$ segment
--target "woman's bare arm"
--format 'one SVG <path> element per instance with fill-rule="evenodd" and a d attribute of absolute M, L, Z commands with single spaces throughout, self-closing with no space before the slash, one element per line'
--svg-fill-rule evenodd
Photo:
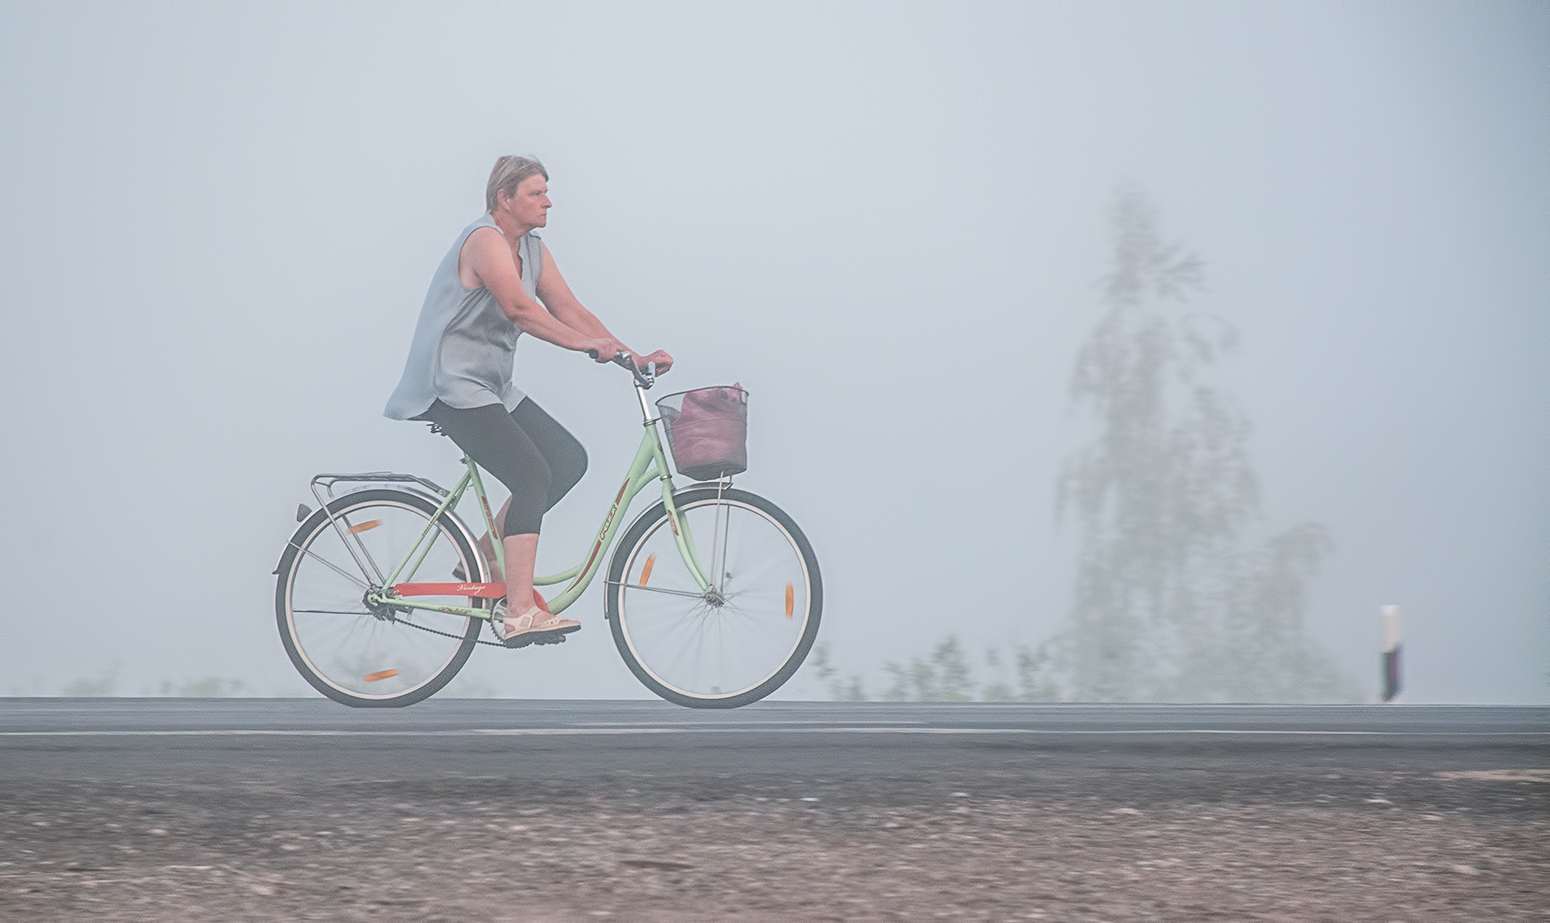
<path fill-rule="evenodd" d="M 494 297 L 505 315 L 523 332 L 564 348 L 579 351 L 597 350 L 599 363 L 608 361 L 625 346 L 611 336 L 585 309 L 581 309 L 594 323 L 580 330 L 527 295 L 508 246 L 499 232 L 492 228 L 479 228 L 468 237 L 461 256 L 478 280 Z"/>
<path fill-rule="evenodd" d="M 619 342 L 600 320 L 592 312 L 582 305 L 566 283 L 546 244 L 542 246 L 544 263 L 539 278 L 537 289 L 538 296 L 553 315 L 565 325 L 582 333 Z M 630 350 L 643 364 L 648 361 L 656 362 L 659 371 L 665 372 L 672 364 L 672 357 L 661 350 L 647 356 Z"/>
<path fill-rule="evenodd" d="M 611 333 L 597 317 L 580 303 L 561 274 L 547 245 L 542 245 L 543 267 L 538 279 L 537 293 L 544 306 L 560 321 L 578 331 L 597 337 L 612 337 Z"/>

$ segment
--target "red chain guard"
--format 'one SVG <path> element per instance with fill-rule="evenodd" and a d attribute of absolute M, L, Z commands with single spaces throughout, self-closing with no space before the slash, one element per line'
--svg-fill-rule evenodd
<path fill-rule="evenodd" d="M 506 584 L 502 583 L 402 583 L 394 586 L 394 592 L 398 595 L 406 597 L 417 596 L 456 596 L 498 599 L 506 596 Z"/>
<path fill-rule="evenodd" d="M 403 583 L 394 586 L 394 592 L 400 596 L 458 596 L 497 599 L 506 597 L 506 585 L 502 583 Z M 535 589 L 534 594 L 537 603 L 544 612 L 549 612 L 546 599 Z"/>

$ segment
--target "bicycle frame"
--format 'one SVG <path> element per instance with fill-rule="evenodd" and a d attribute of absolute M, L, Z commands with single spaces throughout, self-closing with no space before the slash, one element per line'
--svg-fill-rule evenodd
<path fill-rule="evenodd" d="M 710 592 L 714 586 L 698 556 L 687 521 L 680 518 L 674 500 L 671 473 L 649 401 L 639 380 L 635 384 L 644 417 L 642 441 L 584 562 L 562 572 L 533 579 L 536 586 L 547 586 L 570 580 L 570 584 L 547 603 L 550 613 L 560 613 L 583 594 L 599 570 L 629 505 L 654 480 L 659 481 L 662 498 L 680 555 L 702 593 Z M 504 583 L 411 583 L 434 542 L 437 520 L 449 514 L 472 485 L 490 536 L 498 535 L 488 498 L 474 460 L 464 457 L 466 471 L 446 496 L 408 554 L 367 598 L 370 604 L 402 609 L 419 609 L 484 619 L 494 619 L 494 609 L 460 607 L 420 601 L 415 596 L 452 595 L 497 599 L 507 595 Z M 349 528 L 333 523 L 348 549 L 352 542 L 364 552 L 364 547 Z M 504 573 L 504 550 L 500 542 L 494 542 L 497 561 Z M 483 578 L 484 561 L 477 562 Z"/>

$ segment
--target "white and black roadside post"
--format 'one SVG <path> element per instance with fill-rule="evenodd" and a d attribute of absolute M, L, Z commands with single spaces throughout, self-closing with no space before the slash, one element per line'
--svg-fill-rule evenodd
<path fill-rule="evenodd" d="M 1381 620 L 1382 630 L 1382 701 L 1386 704 L 1398 704 L 1401 690 L 1401 637 L 1399 607 L 1395 605 L 1387 605 L 1382 608 Z"/>

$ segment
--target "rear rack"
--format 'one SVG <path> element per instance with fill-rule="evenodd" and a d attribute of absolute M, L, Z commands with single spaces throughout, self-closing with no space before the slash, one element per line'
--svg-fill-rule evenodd
<path fill-rule="evenodd" d="M 316 475 L 311 482 L 311 491 L 320 504 L 326 505 L 326 501 L 319 491 L 321 486 L 328 495 L 328 499 L 334 499 L 334 485 L 347 482 L 397 483 L 414 483 L 424 486 L 444 499 L 449 494 L 448 490 L 429 480 L 415 475 L 385 471 L 341 474 L 328 473 Z"/>
<path fill-rule="evenodd" d="M 330 523 L 364 575 L 375 573 L 379 581 L 384 578 L 368 555 L 363 561 L 364 546 L 356 550 L 360 540 L 350 535 L 342 528 L 329 507 L 330 500 L 335 499 L 334 486 L 340 483 L 413 483 L 428 489 L 444 500 L 451 492 L 428 479 L 414 475 L 383 471 L 356 473 L 327 473 L 315 475 L 311 480 L 310 489 Z M 302 504 L 297 511 L 297 522 L 303 521 L 311 513 Z M 367 562 L 372 565 L 368 571 Z"/>

